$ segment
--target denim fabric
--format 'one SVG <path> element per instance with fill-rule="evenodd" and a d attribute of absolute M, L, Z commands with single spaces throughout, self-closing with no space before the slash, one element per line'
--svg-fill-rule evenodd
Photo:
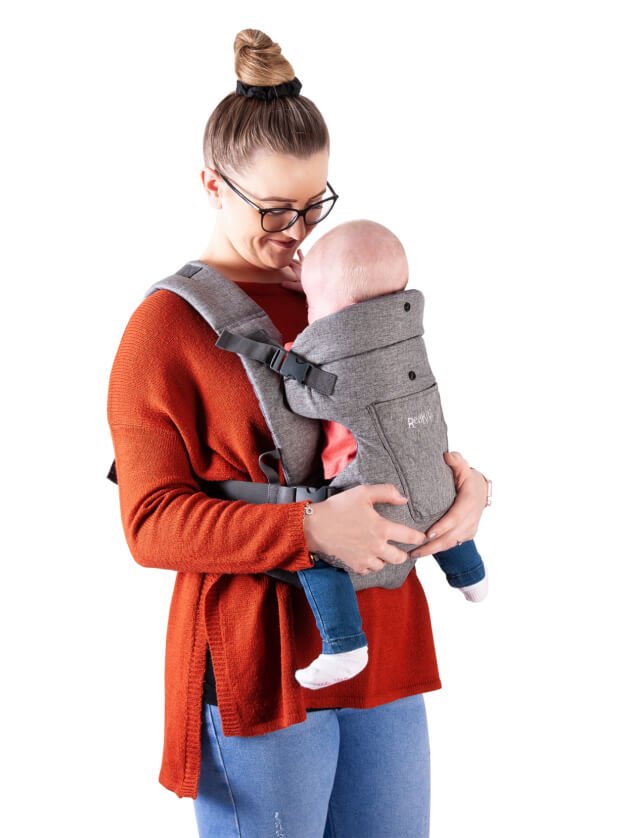
<path fill-rule="evenodd" d="M 333 566 L 318 558 L 311 569 L 296 571 L 314 616 L 321 638 L 324 653 L 334 653 L 350 651 L 367 645 L 367 638 L 362 629 L 362 621 L 354 588 L 347 573 L 342 569 Z"/>
<path fill-rule="evenodd" d="M 204 704 L 201 769 L 197 796 L 193 803 L 200 838 L 428 838 L 430 809 L 430 750 L 424 696 L 420 693 L 367 709 L 345 708 L 308 712 L 306 721 L 255 737 L 223 737 L 218 707 Z"/>
<path fill-rule="evenodd" d="M 322 641 L 322 652 L 327 653 L 348 651 L 367 645 L 367 639 L 362 629 L 362 623 L 354 587 L 347 573 L 341 569 L 330 565 L 319 558 L 311 569 L 296 571 L 316 621 Z M 435 552 L 434 557 L 445 574 L 449 584 L 454 587 L 461 587 L 473 584 L 485 577 L 485 569 L 480 555 L 472 539 L 448 550 Z"/>
<path fill-rule="evenodd" d="M 439 551 L 433 554 L 440 567 L 446 575 L 448 583 L 454 587 L 462 587 L 474 584 L 484 578 L 485 574 L 484 564 L 473 540 L 463 541 L 460 545 L 445 551 Z"/>

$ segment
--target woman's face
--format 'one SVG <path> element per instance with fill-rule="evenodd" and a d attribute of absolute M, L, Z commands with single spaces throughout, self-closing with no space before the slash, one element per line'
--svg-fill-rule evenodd
<path fill-rule="evenodd" d="M 222 178 L 216 176 L 214 170 L 204 169 L 204 186 L 218 211 L 216 231 L 242 259 L 261 268 L 279 270 L 289 265 L 301 244 L 315 227 L 306 227 L 301 216 L 292 227 L 279 232 L 269 233 L 262 229 L 260 214 L 229 187 Z M 304 159 L 272 152 L 257 152 L 247 168 L 237 172 L 227 170 L 223 173 L 245 196 L 262 208 L 283 207 L 302 209 L 327 194 L 328 152 L 324 150 Z"/>

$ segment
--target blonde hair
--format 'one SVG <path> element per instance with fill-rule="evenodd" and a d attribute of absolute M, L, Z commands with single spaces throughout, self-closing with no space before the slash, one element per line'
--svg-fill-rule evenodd
<path fill-rule="evenodd" d="M 236 171 L 248 168 L 253 155 L 259 150 L 293 155 L 303 159 L 324 149 L 330 151 L 330 138 L 324 118 L 314 103 L 304 95 L 276 97 L 270 101 L 247 97 L 233 92 L 223 98 L 215 108 L 206 123 L 203 140 L 204 164 L 209 167 Z M 281 48 L 262 31 L 255 29 L 244 29 L 237 34 L 234 43 L 236 77 L 247 85 L 275 85 L 292 80 L 296 76 L 293 67 L 281 53 Z"/>

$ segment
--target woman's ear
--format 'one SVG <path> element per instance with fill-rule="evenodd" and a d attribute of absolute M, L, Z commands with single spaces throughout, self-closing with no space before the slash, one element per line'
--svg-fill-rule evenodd
<path fill-rule="evenodd" d="M 221 209 L 221 197 L 219 191 L 219 179 L 215 170 L 209 167 L 204 167 L 200 173 L 204 190 L 207 194 L 210 200 L 211 205 L 216 209 Z"/>

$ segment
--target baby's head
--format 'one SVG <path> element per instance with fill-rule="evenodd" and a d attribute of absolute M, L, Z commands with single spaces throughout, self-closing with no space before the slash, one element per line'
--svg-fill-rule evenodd
<path fill-rule="evenodd" d="M 333 228 L 317 240 L 304 259 L 301 276 L 302 286 L 307 297 L 309 323 L 319 318 L 358 302 L 405 289 L 408 279 L 408 265 L 404 249 L 400 241 L 392 232 L 382 225 L 366 219 L 359 219 L 343 223 Z"/>

